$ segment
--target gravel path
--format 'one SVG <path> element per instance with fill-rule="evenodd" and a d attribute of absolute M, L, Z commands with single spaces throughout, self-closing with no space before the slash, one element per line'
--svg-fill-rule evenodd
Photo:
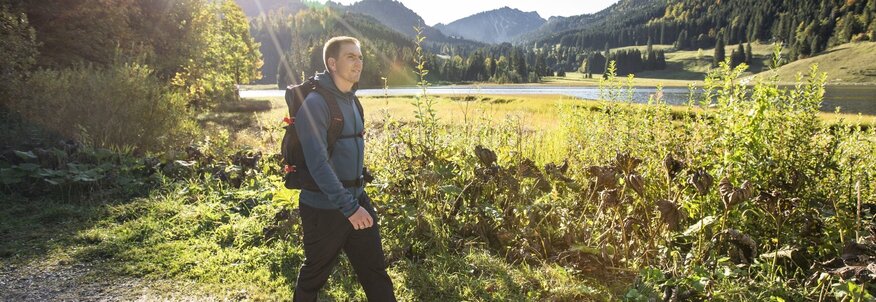
<path fill-rule="evenodd" d="M 156 282 L 130 277 L 101 280 L 92 274 L 94 269 L 90 264 L 54 264 L 33 263 L 26 265 L 3 265 L 0 269 L 0 301 L 214 301 L 218 298 L 203 296 L 195 296 L 186 290 L 195 286 L 189 284 L 173 284 L 163 281 Z M 174 290 L 168 291 L 168 287 Z"/>

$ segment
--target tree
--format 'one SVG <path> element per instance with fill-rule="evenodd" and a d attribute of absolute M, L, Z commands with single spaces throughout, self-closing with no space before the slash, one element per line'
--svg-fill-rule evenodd
<path fill-rule="evenodd" d="M 284 55 L 281 59 L 277 67 L 277 81 L 278 89 L 285 90 L 288 85 L 291 85 L 294 78 L 293 72 L 290 66 Z"/>
<path fill-rule="evenodd" d="M 234 1 L 228 0 L 222 2 L 219 14 L 221 21 L 221 27 L 220 32 L 222 36 L 220 41 L 223 50 L 225 63 L 229 73 L 233 74 L 235 84 L 245 84 L 261 78 L 261 67 L 263 63 L 261 59 L 261 54 L 259 50 L 260 44 L 254 41 L 253 37 L 250 35 L 249 24 L 242 10 Z"/>
<path fill-rule="evenodd" d="M 0 58 L 0 107 L 7 105 L 8 98 L 17 97 L 12 95 L 19 90 L 19 85 L 24 76 L 29 72 L 31 68 L 36 62 L 37 50 L 37 45 L 35 31 L 29 24 L 27 16 L 22 13 L 15 13 L 10 11 L 5 7 L 0 7 L 0 51 L 3 55 Z"/>
<path fill-rule="evenodd" d="M 53 0 L 55 1 L 21 1 L 21 7 L 26 14 L 40 44 L 38 49 L 39 54 L 35 63 L 41 67 L 58 68 L 68 67 L 84 63 L 107 66 L 120 55 L 129 56 L 143 53 L 131 47 L 138 43 L 143 43 L 137 47 L 149 51 L 153 44 L 144 41 L 142 33 L 135 22 L 141 22 L 132 18 L 135 11 L 145 11 L 143 5 L 129 3 L 121 0 L 89 0 L 67 1 Z M 166 14 L 166 19 L 187 12 L 185 5 L 180 5 Z"/>
<path fill-rule="evenodd" d="M 181 71 L 176 72 L 171 83 L 184 89 L 192 105 L 200 106 L 209 105 L 217 101 L 237 99 L 236 84 L 253 80 L 260 77 L 261 61 L 257 43 L 250 37 L 248 24 L 239 7 L 232 0 L 226 0 L 219 3 L 210 3 L 204 2 L 196 6 L 197 10 L 193 11 L 190 19 L 184 19 L 197 29 L 195 44 L 200 50 L 194 53 L 194 57 L 184 64 Z"/>
<path fill-rule="evenodd" d="M 520 76 L 522 82 L 522 79 L 526 79 L 528 75 L 527 69 L 527 65 L 525 60 L 524 55 L 520 49 L 516 47 L 514 47 L 511 54 L 511 63 L 513 68 L 513 72 Z"/>
<path fill-rule="evenodd" d="M 745 62 L 745 51 L 743 45 L 739 43 L 737 49 L 732 50 L 731 55 L 731 67 L 734 67 L 739 65 L 740 64 Z"/>
<path fill-rule="evenodd" d="M 488 80 L 493 77 L 493 76 L 495 72 L 495 61 L 490 57 L 486 57 L 484 60 L 484 69 L 486 73 L 486 79 Z"/>
<path fill-rule="evenodd" d="M 682 30 L 679 34 L 679 35 L 675 43 L 675 48 L 678 50 L 684 50 L 690 48 L 689 44 L 687 30 Z"/>
<path fill-rule="evenodd" d="M 506 56 L 502 55 L 496 62 L 496 72 L 494 76 L 493 81 L 500 83 L 504 83 L 511 82 L 509 75 L 513 72 L 512 70 L 511 61 Z"/>
<path fill-rule="evenodd" d="M 847 14 L 843 17 L 841 25 L 843 25 L 839 35 L 840 41 L 842 43 L 849 42 L 855 32 L 855 16 L 852 14 Z"/>
<path fill-rule="evenodd" d="M 654 53 L 651 38 L 649 37 L 647 44 L 646 56 L 645 65 L 645 69 L 650 70 L 656 69 L 657 64 L 656 59 L 656 54 Z"/>
<path fill-rule="evenodd" d="M 657 60 L 657 65 L 656 69 L 661 70 L 666 69 L 666 64 L 664 51 L 660 50 L 661 51 L 657 51 L 657 56 L 656 54 Z"/>
<path fill-rule="evenodd" d="M 605 59 L 604 65 L 603 72 L 604 73 L 608 71 L 609 63 L 610 51 L 608 42 L 606 42 L 604 50 L 604 55 L 603 55 Z"/>
<path fill-rule="evenodd" d="M 753 59 L 751 44 L 752 43 L 748 42 L 745 49 L 745 61 L 747 64 L 751 64 Z"/>
<path fill-rule="evenodd" d="M 714 55 L 713 66 L 717 66 L 722 62 L 725 60 L 725 49 L 724 40 L 721 36 L 720 33 L 717 39 L 714 51 Z"/>
<path fill-rule="evenodd" d="M 535 53 L 535 71 L 538 76 L 546 76 L 550 74 L 551 73 L 547 66 L 546 61 L 543 54 L 539 53 Z"/>
<path fill-rule="evenodd" d="M 876 19 L 874 19 L 870 24 L 868 28 L 868 32 L 869 40 L 872 41 L 876 41 Z M 872 0 L 872 2 L 876 2 L 876 0 Z"/>
<path fill-rule="evenodd" d="M 816 55 L 822 51 L 821 45 L 821 37 L 817 35 L 816 35 L 811 38 L 811 47 L 810 47 L 812 55 Z"/>
<path fill-rule="evenodd" d="M 469 56 L 467 63 L 467 67 L 465 75 L 465 80 L 477 81 L 481 81 L 485 80 L 485 75 L 487 72 L 484 63 L 485 58 L 480 51 L 476 51 L 473 55 Z"/>
<path fill-rule="evenodd" d="M 661 22 L 660 25 L 660 38 L 659 42 L 662 46 L 662 44 L 666 44 L 665 39 L 666 24 L 665 22 Z M 649 40 L 650 42 L 650 38 L 649 36 Z"/>

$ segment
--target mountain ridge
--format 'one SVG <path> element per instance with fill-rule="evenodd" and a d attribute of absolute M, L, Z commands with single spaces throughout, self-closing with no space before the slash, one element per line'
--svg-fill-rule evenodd
<path fill-rule="evenodd" d="M 482 12 L 466 17 L 454 21 L 445 25 L 440 23 L 434 27 L 448 36 L 457 36 L 473 40 L 490 43 L 496 43 L 511 42 L 519 36 L 539 27 L 546 22 L 536 11 L 524 12 L 520 10 L 505 6 L 501 8 Z"/>

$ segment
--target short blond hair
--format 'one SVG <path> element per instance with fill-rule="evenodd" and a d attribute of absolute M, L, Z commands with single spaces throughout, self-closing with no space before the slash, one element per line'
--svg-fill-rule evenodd
<path fill-rule="evenodd" d="M 337 60 L 340 54 L 340 47 L 345 43 L 350 43 L 354 44 L 358 47 L 360 47 L 360 41 L 355 38 L 347 36 L 338 36 L 330 39 L 324 44 L 323 53 L 324 65 L 327 71 L 329 71 L 328 60 L 330 58 L 334 58 Z"/>

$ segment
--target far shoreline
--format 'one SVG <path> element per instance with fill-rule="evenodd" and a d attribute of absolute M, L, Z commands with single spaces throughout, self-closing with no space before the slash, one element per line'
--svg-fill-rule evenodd
<path fill-rule="evenodd" d="M 544 87 L 599 87 L 598 79 L 593 81 L 558 82 L 550 81 L 545 81 L 537 83 L 500 83 L 484 82 L 436 83 L 430 83 L 430 87 L 450 87 L 475 89 L 482 88 L 508 88 L 512 89 L 517 87 L 521 88 Z M 695 81 L 669 80 L 670 82 L 661 82 L 665 79 L 645 79 L 641 82 L 641 78 L 634 78 L 632 88 L 656 88 L 659 83 L 661 87 L 682 88 L 692 87 L 701 88 L 704 86 L 704 81 Z M 247 84 L 239 86 L 241 91 L 256 90 L 279 90 L 276 84 Z M 876 87 L 876 82 L 869 82 L 867 83 L 824 83 L 825 87 Z M 421 87 L 414 85 L 405 85 L 401 86 L 389 86 L 390 89 L 417 89 Z M 778 86 L 783 87 L 792 87 L 796 84 L 792 82 L 777 82 Z M 362 87 L 359 89 L 383 89 L 383 87 Z M 626 79 L 618 76 L 617 80 L 626 85 Z M 747 85 L 752 87 L 754 83 Z"/>

